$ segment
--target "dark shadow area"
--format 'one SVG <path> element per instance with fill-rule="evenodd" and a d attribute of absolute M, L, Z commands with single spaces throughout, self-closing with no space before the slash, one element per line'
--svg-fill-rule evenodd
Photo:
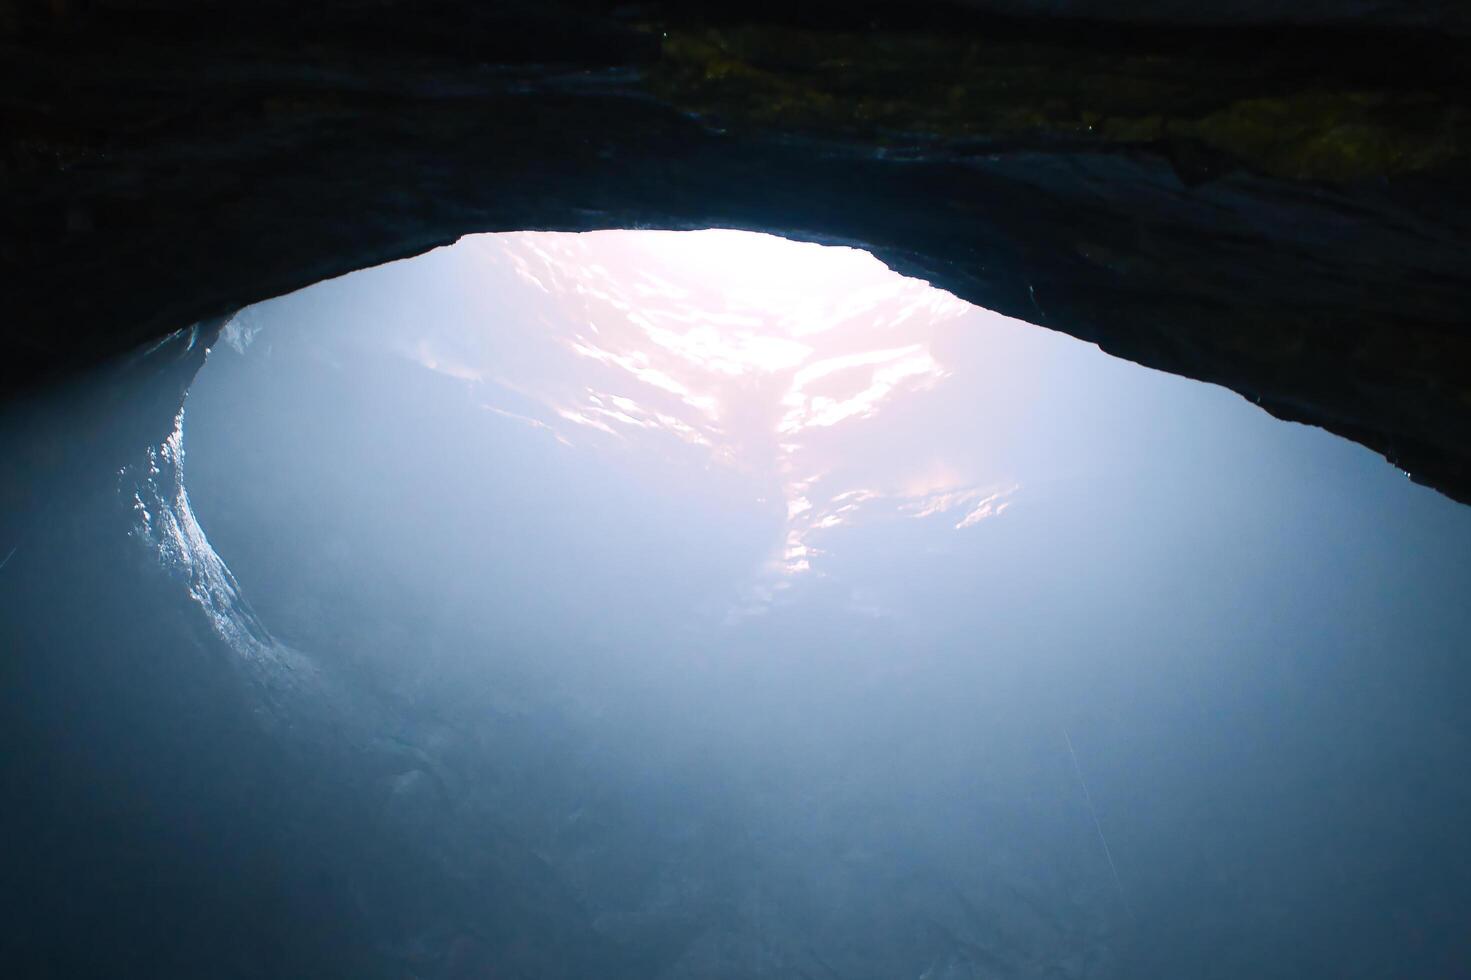
<path fill-rule="evenodd" d="M 1289 12 L 1222 0 L 1206 4 L 1049 5 L 1046 19 L 997 19 L 1033 10 L 1030 4 L 435 4 L 11 3 L 0 22 L 3 158 L 4 387 L 11 390 L 270 296 L 482 230 L 735 227 L 860 246 L 979 305 L 1084 338 L 1135 362 L 1228 386 L 1277 415 L 1322 426 L 1372 447 L 1417 479 L 1463 499 L 1471 482 L 1467 265 L 1468 43 L 1457 11 L 1442 5 L 1322 4 Z"/>

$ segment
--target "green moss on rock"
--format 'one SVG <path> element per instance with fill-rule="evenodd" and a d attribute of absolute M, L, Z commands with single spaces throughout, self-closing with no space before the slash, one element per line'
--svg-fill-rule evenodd
<path fill-rule="evenodd" d="M 1246 168 L 1288 179 L 1346 181 L 1451 168 L 1464 170 L 1471 159 L 1471 133 L 1466 109 L 1454 95 L 1351 87 L 1285 85 L 1275 92 L 1271 62 L 1254 71 L 1181 53 L 1091 52 L 1074 44 L 1042 44 L 918 33 L 835 33 L 768 26 L 668 31 L 663 38 L 662 58 L 648 80 L 657 95 L 689 112 L 733 125 L 884 146 L 954 142 L 1008 145 L 1056 144 L 1085 147 L 1163 149 L 1179 139 L 1194 141 Z"/>

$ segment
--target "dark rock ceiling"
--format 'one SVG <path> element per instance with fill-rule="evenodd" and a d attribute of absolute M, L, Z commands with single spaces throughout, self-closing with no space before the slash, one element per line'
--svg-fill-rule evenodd
<path fill-rule="evenodd" d="M 978 304 L 1098 343 L 1123 358 L 1230 387 L 1270 411 L 1357 439 L 1435 488 L 1471 500 L 1471 268 L 1465 245 L 1471 218 L 1471 50 L 1463 4 L 1314 1 L 1291 7 L 1254 0 L 1081 2 L 627 4 L 411 2 L 258 3 L 11 1 L 0 3 L 0 380 L 10 394 L 206 319 L 335 274 L 422 251 L 478 230 L 733 226 L 861 246 Z"/>

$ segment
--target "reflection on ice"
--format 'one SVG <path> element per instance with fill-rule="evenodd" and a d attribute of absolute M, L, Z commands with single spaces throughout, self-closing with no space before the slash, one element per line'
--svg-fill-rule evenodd
<path fill-rule="evenodd" d="M 861 255 L 735 233 L 473 237 L 420 259 L 364 272 L 253 308 L 214 353 L 189 396 L 190 491 L 203 529 L 282 648 L 320 667 L 270 675 L 321 679 L 352 710 L 280 713 L 330 718 L 328 745 L 385 745 L 357 757 L 356 748 L 315 769 L 335 795 L 337 758 L 362 758 L 362 807 L 401 822 L 413 855 L 443 854 L 439 900 L 424 885 L 417 856 L 379 906 L 393 911 L 404 896 L 470 909 L 478 922 L 524 922 L 563 945 L 568 921 L 629 944 L 672 942 L 665 965 L 625 976 L 756 976 L 722 951 L 761 956 L 773 977 L 1403 975 L 1395 931 L 1344 947 L 1383 922 L 1385 894 L 1413 925 L 1463 906 L 1471 888 L 1459 854 L 1471 812 L 1463 764 L 1471 513 L 1403 480 L 1376 456 L 1324 433 L 1276 421 L 1232 393 L 1109 358 L 1088 344 L 958 303 Z M 343 907 L 355 901 L 358 868 L 375 876 L 388 849 L 345 850 Z M 201 538 L 173 565 L 196 576 L 212 568 Z M 184 578 L 196 608 L 231 610 Z M 506 896 L 526 896 L 523 920 L 505 919 Z M 1125 961 L 1136 934 L 1149 962 Z"/>
<path fill-rule="evenodd" d="M 481 338 L 430 335 L 417 339 L 410 355 L 424 367 L 464 380 L 489 380 L 488 410 L 542 428 L 569 447 L 607 439 L 633 443 L 670 438 L 707 450 L 710 462 L 775 486 L 787 524 L 773 550 L 769 569 L 784 576 L 809 571 L 820 551 L 813 538 L 868 511 L 928 517 L 966 506 L 954 527 L 961 529 L 1006 510 L 1014 476 L 955 459 L 862 459 L 865 429 L 881 429 L 896 405 L 915 405 L 950 376 L 939 349 L 946 334 L 977 326 L 961 317 L 973 308 L 937 288 L 894 273 L 867 253 L 733 231 L 697 232 L 530 233 L 481 237 L 467 242 L 479 264 L 511 270 L 514 281 L 540 294 L 534 313 L 519 319 L 500 313 Z M 843 474 L 877 466 L 880 484 L 872 487 L 844 484 Z M 503 349 L 515 344 L 522 351 L 514 374 L 497 371 Z M 946 471 L 948 478 L 915 491 L 927 478 L 904 468 L 912 464 Z M 936 405 L 926 425 L 944 427 L 943 406 Z"/>

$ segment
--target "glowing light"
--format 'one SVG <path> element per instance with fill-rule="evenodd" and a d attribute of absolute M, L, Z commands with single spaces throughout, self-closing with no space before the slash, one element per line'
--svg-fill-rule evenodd
<path fill-rule="evenodd" d="M 1015 487 L 999 489 L 939 463 L 922 472 L 895 473 L 887 485 L 835 485 L 829 470 L 844 465 L 838 434 L 881 416 L 890 405 L 935 387 L 949 375 L 936 346 L 948 325 L 972 308 L 936 287 L 898 275 L 863 250 L 810 244 L 733 230 L 691 232 L 527 233 L 478 237 L 471 242 L 480 260 L 507 269 L 511 279 L 541 294 L 521 330 L 514 384 L 501 385 L 517 396 L 516 407 L 486 406 L 523 423 L 547 428 L 567 443 L 573 429 L 627 451 L 659 437 L 708 452 L 711 461 L 773 483 L 782 504 L 783 534 L 774 544 L 771 566 L 780 577 L 811 572 L 822 553 L 812 538 L 851 524 L 865 514 L 923 518 L 958 510 L 957 531 L 1002 514 Z M 469 381 L 508 371 L 494 360 L 478 368 L 474 359 L 421 345 L 416 358 L 422 365 Z M 542 351 L 535 358 L 522 353 L 527 346 Z"/>

